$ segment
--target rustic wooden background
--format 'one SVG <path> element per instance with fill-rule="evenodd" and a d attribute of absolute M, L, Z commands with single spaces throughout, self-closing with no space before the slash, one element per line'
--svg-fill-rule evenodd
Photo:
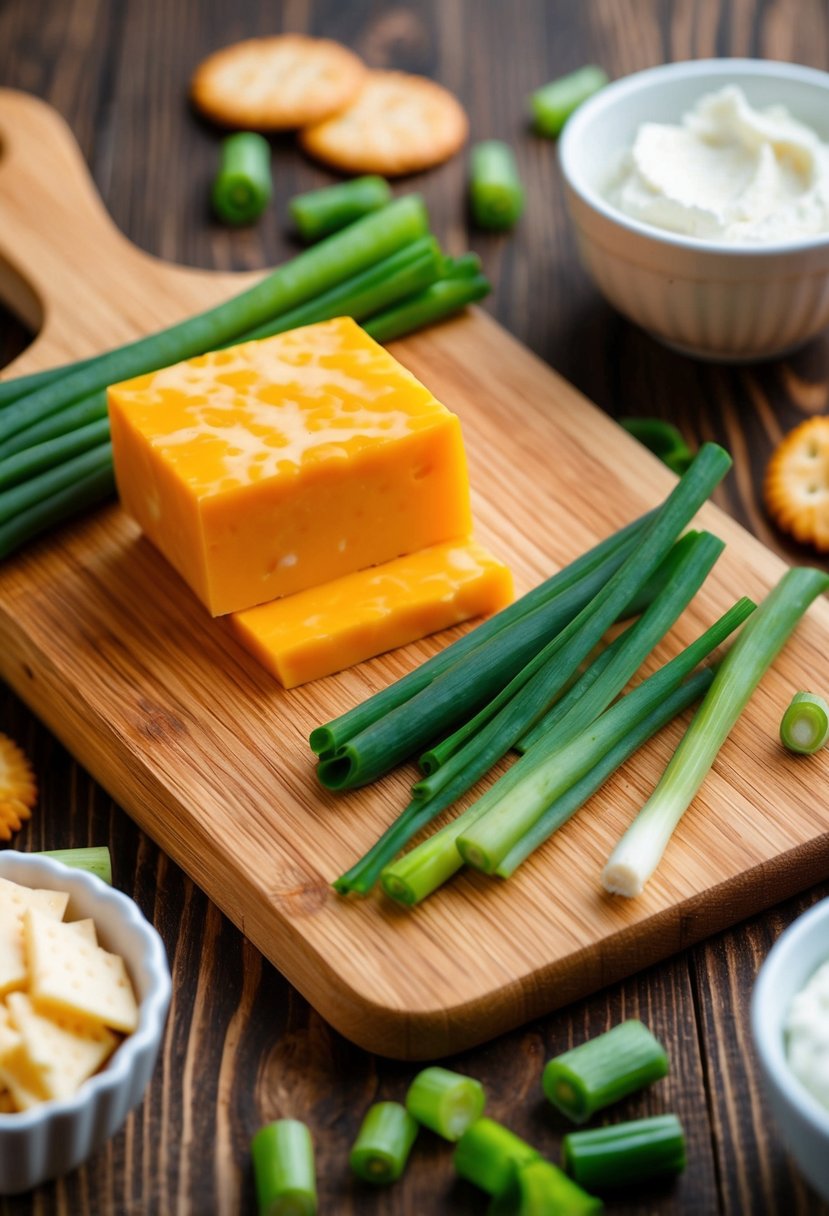
<path fill-rule="evenodd" d="M 192 68 L 207 51 L 242 37 L 287 30 L 325 34 L 350 44 L 373 66 L 391 66 L 433 75 L 458 93 L 470 112 L 473 137 L 507 137 L 516 149 L 530 202 L 516 234 L 497 238 L 466 230 L 463 156 L 409 183 L 427 196 L 435 229 L 450 249 L 477 248 L 496 287 L 486 306 L 502 323 L 611 414 L 659 415 L 675 420 L 690 441 L 717 438 L 735 453 L 736 467 L 719 502 L 768 543 L 794 560 L 808 555 L 781 541 L 764 516 L 758 493 L 765 460 L 774 441 L 804 416 L 828 411 L 829 337 L 785 361 L 749 369 L 701 365 L 663 350 L 604 306 L 578 265 L 565 215 L 554 146 L 527 131 L 525 98 L 530 88 L 586 62 L 599 62 L 615 77 L 670 59 L 741 55 L 789 59 L 829 70 L 829 14 L 822 0 L 558 0 L 405 0 L 383 3 L 370 0 L 234 0 L 0 0 L 0 83 L 44 96 L 68 118 L 116 222 L 136 243 L 160 256 L 210 268 L 257 268 L 276 262 L 294 250 L 285 215 L 290 195 L 332 179 L 297 153 L 290 138 L 275 140 L 275 205 L 252 231 L 231 233 L 212 222 L 206 202 L 218 135 L 188 110 L 185 88 Z M 254 1210 L 248 1144 L 261 1122 L 290 1114 L 308 1121 L 316 1138 L 321 1212 L 401 1215 L 480 1212 L 480 1194 L 454 1179 L 446 1147 L 424 1136 L 402 1184 L 377 1194 L 350 1181 L 345 1158 L 362 1113 L 373 1099 L 402 1097 L 414 1068 L 369 1056 L 337 1036 L 87 776 L 9 691 L 0 692 L 0 728 L 21 742 L 35 762 L 42 794 L 33 821 L 17 839 L 23 850 L 109 842 L 117 885 L 132 895 L 164 936 L 173 970 L 174 998 L 161 1060 L 144 1103 L 119 1135 L 84 1168 L 32 1195 L 0 1202 L 0 1213 L 229 1215 Z M 760 1089 L 748 1029 L 748 1003 L 756 970 L 776 937 L 801 911 L 829 892 L 828 884 L 613 988 L 450 1062 L 486 1083 L 492 1114 L 553 1154 L 564 1129 L 540 1098 L 540 1072 L 545 1058 L 625 1017 L 641 1015 L 670 1048 L 672 1077 L 619 1109 L 628 1118 L 673 1108 L 689 1132 L 689 1168 L 679 1183 L 609 1203 L 609 1216 L 775 1216 L 827 1216 L 829 1212 L 797 1177 L 779 1143 Z M 0 312 L 0 363 L 13 357 L 29 336 Z"/>

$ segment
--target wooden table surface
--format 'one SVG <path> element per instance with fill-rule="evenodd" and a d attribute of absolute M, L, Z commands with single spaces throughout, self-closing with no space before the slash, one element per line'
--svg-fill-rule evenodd
<path fill-rule="evenodd" d="M 165 258 L 221 269 L 265 267 L 295 251 L 285 213 L 290 195 L 333 179 L 299 155 L 288 137 L 275 140 L 275 203 L 255 229 L 233 233 L 212 222 L 206 202 L 218 135 L 187 108 L 186 88 L 191 69 L 209 50 L 243 37 L 288 30 L 333 36 L 354 47 L 372 65 L 424 72 L 452 87 L 470 111 L 472 137 L 502 136 L 514 145 L 528 192 L 527 212 L 515 234 L 500 238 L 466 230 L 463 157 L 400 186 L 425 193 L 438 235 L 453 253 L 470 245 L 481 253 L 496 290 L 485 305 L 504 325 L 611 414 L 661 415 L 676 422 L 689 440 L 717 439 L 734 452 L 735 469 L 719 496 L 720 504 L 792 561 L 813 557 L 780 539 L 766 520 L 758 494 L 764 463 L 774 442 L 801 418 L 828 411 L 829 336 L 787 360 L 749 369 L 698 364 L 662 349 L 604 305 L 579 266 L 566 219 L 554 145 L 528 132 L 525 99 L 531 87 L 590 61 L 617 77 L 666 60 L 738 55 L 787 59 L 829 70 L 829 13 L 820 0 L 559 0 L 407 0 L 386 4 L 357 0 L 237 0 L 228 6 L 198 0 L 0 0 L 0 84 L 39 93 L 67 116 L 116 223 L 139 245 Z M 447 1148 L 424 1135 L 402 1184 L 374 1193 L 350 1180 L 345 1158 L 363 1112 L 374 1099 L 402 1097 L 414 1068 L 368 1055 L 337 1035 L 85 773 L 8 690 L 0 693 L 0 728 L 22 743 L 36 766 L 41 796 L 32 821 L 16 839 L 22 850 L 110 843 L 117 885 L 134 897 L 166 941 L 175 990 L 163 1049 L 148 1096 L 122 1132 L 79 1171 L 28 1196 L 0 1201 L 1 1213 L 196 1214 L 252 1212 L 254 1203 L 248 1148 L 252 1134 L 266 1120 L 291 1115 L 307 1121 L 315 1134 L 321 1213 L 403 1215 L 481 1212 L 481 1193 L 454 1179 Z M 686 1124 L 690 1164 L 680 1182 L 609 1203 L 608 1215 L 828 1216 L 829 1211 L 799 1179 L 779 1143 L 761 1089 L 750 1042 L 748 1007 L 754 976 L 775 938 L 798 914 L 829 892 L 827 884 L 616 986 L 449 1062 L 486 1083 L 492 1114 L 554 1156 L 564 1129 L 540 1098 L 540 1077 L 544 1059 L 626 1017 L 641 1016 L 669 1047 L 671 1078 L 618 1109 L 626 1118 L 675 1109 Z M 0 356 L 8 361 L 28 338 L 12 317 L 0 313 Z"/>

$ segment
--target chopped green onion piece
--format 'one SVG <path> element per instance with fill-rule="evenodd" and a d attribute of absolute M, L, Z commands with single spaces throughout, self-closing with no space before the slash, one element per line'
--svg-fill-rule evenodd
<path fill-rule="evenodd" d="M 299 234 L 307 241 L 313 241 L 338 230 L 367 214 L 384 206 L 391 200 L 392 194 L 390 186 L 384 178 L 374 175 L 369 175 L 297 195 L 289 203 L 289 209 Z"/>
<path fill-rule="evenodd" d="M 423 291 L 369 318 L 363 326 L 367 333 L 380 343 L 386 343 L 433 324 L 459 311 L 468 305 L 485 297 L 491 291 L 491 283 L 482 273 L 473 276 L 441 279 Z"/>
<path fill-rule="evenodd" d="M 108 846 L 93 846 L 47 851 L 39 851 L 31 855 L 51 858 L 73 868 L 81 870 L 96 876 L 109 885 L 112 885 L 112 872 L 110 852 Z"/>
<path fill-rule="evenodd" d="M 800 691 L 794 695 L 790 704 L 784 712 L 780 725 L 780 738 L 785 747 L 792 751 L 803 754 L 813 754 L 824 746 L 829 738 L 829 706 L 824 698 L 810 692 Z"/>
<path fill-rule="evenodd" d="M 543 1072 L 542 1082 L 544 1093 L 550 1102 L 574 1122 L 581 1123 L 597 1111 L 667 1075 L 669 1068 L 667 1055 L 663 1046 L 640 1021 L 632 1019 L 619 1024 L 608 1031 L 548 1061 Z"/>
<path fill-rule="evenodd" d="M 212 204 L 218 218 L 231 225 L 243 225 L 251 223 L 261 215 L 270 200 L 272 189 L 270 157 L 270 145 L 262 135 L 252 132 L 238 132 L 222 140 L 220 152 L 220 167 L 212 188 Z"/>
<path fill-rule="evenodd" d="M 482 264 L 480 256 L 472 251 L 468 251 L 456 257 L 445 257 L 443 277 L 452 279 L 457 278 L 469 278 L 474 277 L 481 272 Z"/>
<path fill-rule="evenodd" d="M 486 1095 L 483 1086 L 476 1079 L 436 1066 L 421 1071 L 412 1082 L 406 1096 L 406 1108 L 418 1122 L 449 1141 L 457 1141 L 472 1123 L 479 1119 L 485 1107 Z"/>
<path fill-rule="evenodd" d="M 541 1158 L 541 1154 L 533 1147 L 502 1125 L 484 1116 L 471 1124 L 461 1137 L 454 1152 L 453 1161 L 456 1172 L 462 1177 L 492 1195 L 500 1194 L 506 1187 L 515 1168 Z"/>
<path fill-rule="evenodd" d="M 332 721 L 312 731 L 309 742 L 313 751 L 319 754 L 333 751 L 415 695 L 472 651 L 488 644 L 495 635 L 512 626 L 539 606 L 573 586 L 605 563 L 618 549 L 623 548 L 642 534 L 652 517 L 650 512 L 613 533 L 533 589 L 394 683 Z"/>
<path fill-rule="evenodd" d="M 697 792 L 728 735 L 756 687 L 812 601 L 829 587 L 829 574 L 805 566 L 789 570 L 762 603 L 724 659 L 711 686 L 654 791 L 611 854 L 601 877 L 607 891 L 631 897 L 638 895 L 657 866 L 675 828 Z"/>
<path fill-rule="evenodd" d="M 259 1216 L 314 1216 L 317 1211 L 317 1201 L 313 1146 L 309 1130 L 304 1123 L 290 1119 L 283 1119 L 265 1125 L 253 1137 L 251 1148 Z"/>
<path fill-rule="evenodd" d="M 562 1164 L 575 1181 L 585 1187 L 600 1190 L 641 1184 L 651 1180 L 681 1173 L 686 1163 L 685 1138 L 680 1120 L 672 1113 L 610 1126 L 568 1133 L 562 1140 Z"/>
<path fill-rule="evenodd" d="M 499 140 L 486 140 L 475 145 L 471 153 L 469 190 L 471 211 L 474 222 L 481 228 L 495 230 L 510 228 L 516 223 L 524 209 L 525 197 L 513 151 L 507 143 Z"/>
<path fill-rule="evenodd" d="M 597 1216 L 604 1211 L 604 1205 L 600 1198 L 590 1195 L 560 1169 L 548 1161 L 537 1160 L 514 1169 L 505 1189 L 494 1197 L 487 1210 L 487 1216 Z"/>
<path fill-rule="evenodd" d="M 672 424 L 657 418 L 620 418 L 619 422 L 621 426 L 657 456 L 673 471 L 681 476 L 689 466 L 693 458 L 693 454 L 678 429 Z"/>
<path fill-rule="evenodd" d="M 608 75 L 598 66 L 588 65 L 538 88 L 531 96 L 530 102 L 537 132 L 551 138 L 559 135 L 567 119 L 582 103 L 608 83 Z"/>
<path fill-rule="evenodd" d="M 621 740 L 579 780 L 555 800 L 528 831 L 517 842 L 493 871 L 500 877 L 508 879 L 529 855 L 539 847 L 581 807 L 629 757 L 655 733 L 705 693 L 713 680 L 714 672 L 708 668 L 697 672 L 665 698 L 652 712 L 635 724 Z M 406 861 L 404 856 L 397 864 Z"/>
<path fill-rule="evenodd" d="M 366 1114 L 349 1156 L 349 1163 L 353 1172 L 365 1181 L 377 1184 L 388 1184 L 399 1179 L 404 1170 L 418 1131 L 418 1123 L 401 1103 L 388 1101 L 374 1104 Z"/>

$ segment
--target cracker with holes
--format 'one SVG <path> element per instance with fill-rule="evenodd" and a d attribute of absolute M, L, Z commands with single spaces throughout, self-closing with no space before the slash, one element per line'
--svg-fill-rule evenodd
<path fill-rule="evenodd" d="M 799 542 L 810 544 L 822 552 L 829 552 L 829 416 L 814 417 L 799 425 L 784 438 L 773 454 L 768 466 L 764 483 L 764 497 L 768 511 L 780 528 L 789 533 Z"/>
<path fill-rule="evenodd" d="M 261 130 L 292 129 L 319 122 L 347 106 L 358 93 L 366 72 L 363 62 L 347 48 L 333 41 L 291 34 L 244 41 L 224 48 L 211 55 L 198 66 L 191 82 L 191 96 L 198 109 L 212 120 L 224 126 Z"/>
<path fill-rule="evenodd" d="M 139 1006 L 123 959 L 99 947 L 94 920 L 63 921 L 69 898 L 65 892 L 25 887 L 0 877 L 0 1115 L 26 1110 L 42 1102 L 71 1096 L 87 1078 L 101 1069 L 121 1041 L 121 1035 L 137 1028 Z"/>
<path fill-rule="evenodd" d="M 391 176 L 413 173 L 440 164 L 460 149 L 467 137 L 468 121 L 465 112 L 455 97 L 444 87 L 427 78 L 394 71 L 371 71 L 356 98 L 346 109 L 315 125 L 306 126 L 300 133 L 300 144 L 314 157 L 348 173 L 374 173 Z"/>
<path fill-rule="evenodd" d="M 0 734 L 0 840 L 10 840 L 13 832 L 20 829 L 23 821 L 29 819 L 36 799 L 36 783 L 31 765 L 19 747 L 5 735 Z"/>
<path fill-rule="evenodd" d="M 84 940 L 71 924 L 55 921 L 30 908 L 24 916 L 24 936 L 29 976 L 29 991 L 38 1010 L 74 1017 L 86 1023 L 100 1024 L 128 1034 L 137 1028 L 138 1009 L 131 983 L 122 958 Z"/>

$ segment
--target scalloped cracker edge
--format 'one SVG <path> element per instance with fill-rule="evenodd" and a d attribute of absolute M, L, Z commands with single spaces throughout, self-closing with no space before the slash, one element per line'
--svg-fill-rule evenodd
<path fill-rule="evenodd" d="M 829 552 L 829 416 L 819 416 L 810 419 L 794 428 L 775 449 L 767 468 L 763 490 L 767 510 L 777 525 L 801 543 L 810 544 L 823 553 Z"/>
<path fill-rule="evenodd" d="M 386 176 L 395 176 L 424 170 L 441 163 L 458 151 L 468 136 L 468 120 L 464 110 L 454 95 L 441 85 L 425 77 L 395 71 L 370 71 L 353 103 L 346 109 L 317 125 L 305 127 L 299 134 L 300 143 L 310 155 L 347 173 L 377 173 Z"/>
<path fill-rule="evenodd" d="M 353 52 L 334 41 L 297 35 L 281 35 L 239 42 L 216 51 L 199 64 L 191 81 L 191 97 L 197 108 L 210 119 L 224 126 L 261 130 L 292 129 L 319 122 L 347 106 L 357 94 L 366 74 L 366 67 Z"/>
<path fill-rule="evenodd" d="M 0 840 L 10 840 L 13 833 L 21 828 L 22 822 L 29 819 L 37 796 L 37 786 L 32 766 L 23 752 L 8 736 L 0 733 Z"/>

